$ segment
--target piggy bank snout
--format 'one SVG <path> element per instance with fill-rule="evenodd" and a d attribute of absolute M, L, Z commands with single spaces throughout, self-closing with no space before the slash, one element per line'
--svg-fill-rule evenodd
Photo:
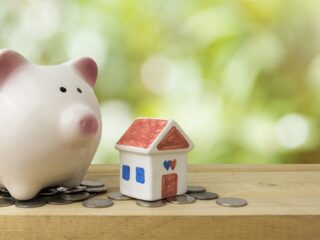
<path fill-rule="evenodd" d="M 98 118 L 90 108 L 83 106 L 76 106 L 71 107 L 67 109 L 61 114 L 60 123 L 60 132 L 63 138 L 68 141 L 75 142 L 86 140 L 93 138 L 98 135 L 100 123 Z"/>
<path fill-rule="evenodd" d="M 81 117 L 80 124 L 80 130 L 82 134 L 87 135 L 95 135 L 97 133 L 98 129 L 98 121 L 96 117 L 94 115 L 90 114 L 91 115 L 87 115 L 82 118 Z"/>

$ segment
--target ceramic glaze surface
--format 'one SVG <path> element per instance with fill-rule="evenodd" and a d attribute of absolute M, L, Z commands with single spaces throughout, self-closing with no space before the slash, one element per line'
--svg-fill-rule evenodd
<path fill-rule="evenodd" d="M 11 50 L 0 50 L 0 174 L 0 185 L 4 185 L 16 199 L 24 200 L 32 198 L 44 187 L 57 185 L 68 187 L 79 185 L 96 152 L 101 136 L 101 116 L 99 106 L 93 89 L 97 76 L 97 66 L 91 58 L 81 58 L 58 65 L 50 66 L 44 66 L 32 64 L 19 54 Z"/>
<path fill-rule="evenodd" d="M 192 150 L 193 146 L 192 142 L 177 123 L 171 119 L 142 118 L 138 118 L 130 126 L 117 143 L 115 147 L 120 152 L 120 192 L 125 195 L 138 199 L 149 201 L 153 201 L 183 194 L 187 191 L 187 153 Z"/>

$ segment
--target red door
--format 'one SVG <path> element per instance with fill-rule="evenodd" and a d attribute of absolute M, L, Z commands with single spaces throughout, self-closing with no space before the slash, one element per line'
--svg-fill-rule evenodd
<path fill-rule="evenodd" d="M 177 193 L 177 186 L 178 178 L 177 174 L 174 173 L 172 174 L 163 175 L 162 178 L 162 198 L 167 198 L 173 196 L 175 196 Z"/>

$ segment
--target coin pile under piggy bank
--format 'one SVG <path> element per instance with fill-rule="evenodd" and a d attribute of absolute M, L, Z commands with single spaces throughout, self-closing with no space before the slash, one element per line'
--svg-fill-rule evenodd
<path fill-rule="evenodd" d="M 0 189 L 0 207 L 4 207 L 14 205 L 20 208 L 34 208 L 43 206 L 47 204 L 58 205 L 64 205 L 76 202 L 82 202 L 83 207 L 94 208 L 103 208 L 113 206 L 113 200 L 118 201 L 133 200 L 133 198 L 124 195 L 119 192 L 110 192 L 107 194 L 108 198 L 104 197 L 95 197 L 99 195 L 107 192 L 107 187 L 102 182 L 90 180 L 83 180 L 79 186 L 73 188 L 57 187 L 51 187 L 43 189 L 39 192 L 35 198 L 23 201 L 14 199 L 5 188 Z M 188 190 L 186 194 L 155 201 L 136 200 L 136 205 L 143 207 L 160 207 L 164 206 L 168 203 L 181 204 L 188 204 L 193 203 L 197 200 L 215 200 L 218 205 L 230 207 L 239 207 L 247 205 L 246 200 L 237 198 L 219 198 L 218 194 L 206 191 L 205 187 L 199 186 L 188 186 Z"/>

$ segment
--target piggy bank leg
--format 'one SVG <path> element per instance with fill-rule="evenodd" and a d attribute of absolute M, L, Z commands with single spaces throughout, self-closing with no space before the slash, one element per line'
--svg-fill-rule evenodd
<path fill-rule="evenodd" d="M 37 194 L 41 189 L 41 188 L 37 186 L 33 186 L 32 184 L 20 184 L 14 183 L 16 184 L 13 184 L 6 186 L 11 195 L 16 199 L 21 200 L 26 200 L 31 199 L 37 195 Z"/>

